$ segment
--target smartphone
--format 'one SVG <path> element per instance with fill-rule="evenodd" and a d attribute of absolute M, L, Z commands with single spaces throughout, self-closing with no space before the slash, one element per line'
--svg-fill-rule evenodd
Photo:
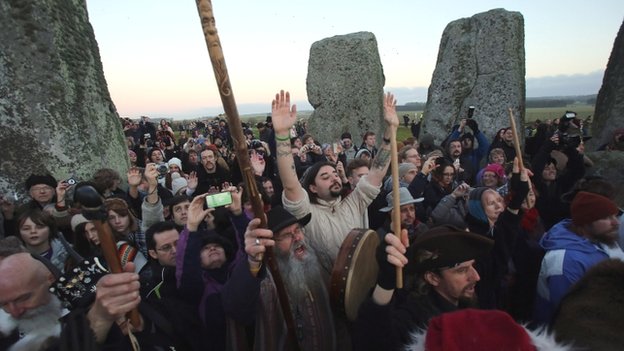
<path fill-rule="evenodd" d="M 230 191 L 225 191 L 227 192 L 222 192 L 209 195 L 206 196 L 206 203 L 207 207 L 212 208 L 220 207 L 224 206 L 229 205 L 232 203 L 232 197 Z"/>
<path fill-rule="evenodd" d="M 469 106 L 468 113 L 468 114 L 467 118 L 470 119 L 472 118 L 474 113 L 475 107 L 473 106 Z"/>
<path fill-rule="evenodd" d="M 334 154 L 336 154 L 336 156 L 339 152 L 339 144 L 338 142 L 334 142 L 332 145 Z"/>

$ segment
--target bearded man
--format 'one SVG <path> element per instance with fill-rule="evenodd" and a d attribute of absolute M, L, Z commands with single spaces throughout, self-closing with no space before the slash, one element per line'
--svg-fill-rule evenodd
<path fill-rule="evenodd" d="M 129 264 L 123 273 L 105 275 L 97 283 L 97 293 L 95 299 L 82 319 L 71 319 L 85 324 L 85 328 L 91 328 L 92 333 L 85 332 L 78 322 L 62 324 L 59 319 L 69 311 L 62 308 L 59 298 L 48 290 L 56 278 L 43 262 L 18 248 L 12 252 L 5 252 L 3 241 L 0 246 L 4 255 L 0 257 L 0 318 L 0 349 L 13 351 L 24 350 L 58 350 L 62 330 L 67 335 L 81 335 L 81 342 L 93 345 L 106 342 L 110 345 L 116 344 L 121 334 L 118 328 L 108 335 L 117 320 L 139 304 L 140 300 L 138 293 L 139 288 L 138 275 L 131 273 L 134 269 L 134 264 Z M 73 339 L 70 347 L 79 347 Z"/>
<path fill-rule="evenodd" d="M 546 251 L 538 278 L 537 295 L 534 314 L 535 322 L 549 323 L 561 300 L 567 293 L 571 286 L 584 276 L 587 270 L 597 264 L 610 258 L 618 258 L 624 260 L 624 254 L 618 244 L 619 218 L 620 212 L 616 204 L 606 197 L 597 194 L 584 191 L 580 191 L 575 196 L 570 206 L 571 219 L 565 219 L 554 226 L 542 237 L 540 244 Z"/>
<path fill-rule="evenodd" d="M 295 334 L 302 350 L 336 350 L 336 341 L 333 320 L 326 285 L 327 277 L 322 276 L 316 253 L 306 244 L 303 227 L 311 220 L 311 213 L 298 220 L 282 207 L 275 207 L 267 213 L 268 229 L 258 228 L 260 220 L 256 218 L 250 222 L 245 233 L 245 248 L 248 258 L 245 264 L 238 265 L 222 292 L 223 303 L 227 315 L 240 323 L 247 324 L 256 323 L 254 350 L 287 350 L 292 348 L 287 338 L 287 330 L 279 304 L 273 279 L 258 256 L 265 252 L 267 246 L 272 246 L 289 299 L 296 328 Z"/>
<path fill-rule="evenodd" d="M 407 251 L 407 231 L 402 229 L 402 239 L 391 233 L 386 234 L 385 241 L 379 245 L 376 256 L 379 269 L 377 284 L 370 297 L 361 306 L 353 327 L 352 342 L 355 350 L 402 350 L 404 345 L 410 342 L 412 331 L 426 327 L 430 319 L 441 314 L 475 306 L 476 302 L 475 288 L 480 279 L 479 274 L 474 267 L 475 259 L 489 252 L 494 242 L 488 238 L 447 225 L 442 225 L 429 230 L 419 236 Z M 396 290 L 396 267 L 404 267 L 405 288 Z"/>

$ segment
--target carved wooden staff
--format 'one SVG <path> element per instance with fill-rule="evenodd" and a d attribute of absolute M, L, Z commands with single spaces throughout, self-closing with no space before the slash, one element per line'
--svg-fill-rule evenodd
<path fill-rule="evenodd" d="M 229 128 L 239 165 L 253 209 L 255 217 L 261 219 L 260 227 L 266 228 L 267 223 L 262 200 L 256 184 L 253 171 L 250 162 L 246 143 L 233 94 L 223 53 L 215 22 L 211 0 L 195 0 L 200 18 L 205 39 L 222 103 L 228 119 Z M 265 260 L 270 271 L 276 287 L 279 301 L 287 327 L 289 339 L 295 350 L 299 348 L 295 332 L 295 325 L 287 293 L 273 253 L 272 247 L 266 247 Z"/>
<path fill-rule="evenodd" d="M 391 166 L 392 186 L 393 200 L 392 229 L 394 233 L 401 240 L 401 214 L 400 207 L 399 184 L 399 174 L 398 155 L 396 133 L 391 134 Z M 403 287 L 403 279 L 402 268 L 397 266 L 396 269 L 396 288 L 399 289 Z"/>
<path fill-rule="evenodd" d="M 108 215 L 100 194 L 91 186 L 82 186 L 77 188 L 74 196 L 77 202 L 82 205 L 82 213 L 84 217 L 92 222 L 97 230 L 101 248 L 105 259 L 111 273 L 122 273 L 123 269 L 117 253 L 117 246 L 110 227 L 106 219 Z M 132 309 L 127 315 L 130 322 L 133 327 L 137 328 L 141 328 L 140 316 L 137 309 Z"/>

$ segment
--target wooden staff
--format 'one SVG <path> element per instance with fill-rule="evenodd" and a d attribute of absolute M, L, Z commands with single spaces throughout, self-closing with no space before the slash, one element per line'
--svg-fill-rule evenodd
<path fill-rule="evenodd" d="M 123 269 L 117 252 L 116 242 L 107 220 L 108 214 L 99 194 L 92 186 L 82 186 L 76 190 L 75 198 L 82 206 L 84 217 L 91 221 L 94 225 L 98 233 L 101 249 L 109 269 L 113 273 L 122 273 Z M 127 317 L 130 321 L 131 325 L 136 328 L 140 328 L 141 325 L 139 311 L 135 308 L 127 313 Z"/>
<path fill-rule="evenodd" d="M 396 133 L 393 133 L 390 138 L 391 142 L 391 165 L 392 187 L 393 198 L 392 227 L 394 234 L 401 240 L 401 219 L 399 187 L 399 172 L 398 157 Z M 402 268 L 397 266 L 396 269 L 396 288 L 399 289 L 403 287 L 403 279 Z"/>
<path fill-rule="evenodd" d="M 520 171 L 524 168 L 524 167 L 521 149 L 518 135 L 516 126 L 515 117 L 512 108 L 508 108 L 510 117 L 510 121 L 513 134 L 514 142 L 514 146 L 516 153 L 516 157 L 518 158 Z"/>
<path fill-rule="evenodd" d="M 215 23 L 211 0 L 196 0 L 197 7 L 209 54 L 216 80 L 221 100 L 228 119 L 229 130 L 233 141 L 237 159 L 250 200 L 253 208 L 254 216 L 261 219 L 260 228 L 266 228 L 267 222 L 261 196 L 257 188 L 253 171 L 249 158 L 247 147 L 231 86 L 222 48 Z M 295 331 L 295 325 L 287 293 L 273 253 L 272 247 L 266 247 L 266 254 L 264 258 L 270 271 L 276 287 L 278 298 L 288 330 L 288 336 L 295 350 L 300 350 Z"/>

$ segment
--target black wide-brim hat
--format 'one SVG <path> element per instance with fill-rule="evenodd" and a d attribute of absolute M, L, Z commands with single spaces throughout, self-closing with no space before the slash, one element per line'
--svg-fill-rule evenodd
<path fill-rule="evenodd" d="M 286 210 L 281 206 L 276 206 L 271 209 L 267 214 L 268 229 L 274 232 L 272 233 L 277 233 L 281 230 L 293 224 L 298 223 L 302 226 L 304 226 L 308 224 L 311 218 L 311 213 L 309 213 L 303 217 L 299 219 Z"/>
<path fill-rule="evenodd" d="M 490 252 L 494 244 L 494 241 L 482 235 L 466 231 L 451 225 L 444 225 L 433 228 L 418 236 L 408 249 L 407 256 L 409 260 L 407 270 L 411 272 L 423 273 L 424 272 L 442 268 L 453 267 L 461 263 L 478 258 Z M 421 249 L 431 253 L 426 255 L 422 255 Z M 418 262 L 418 256 L 422 257 L 420 262 Z"/>

